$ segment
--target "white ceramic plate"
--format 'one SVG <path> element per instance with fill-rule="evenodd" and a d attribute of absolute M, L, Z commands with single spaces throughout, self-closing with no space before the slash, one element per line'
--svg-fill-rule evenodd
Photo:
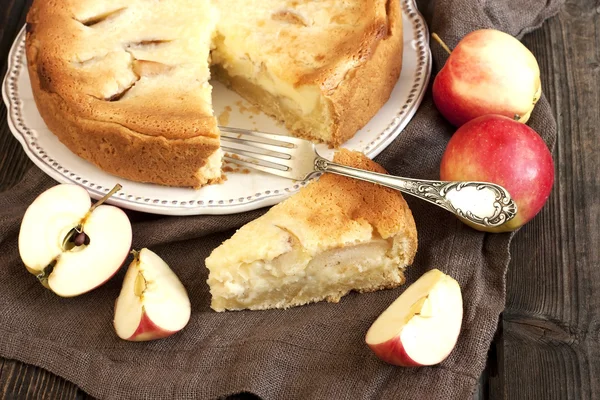
<path fill-rule="evenodd" d="M 123 189 L 108 202 L 124 208 L 152 213 L 172 215 L 217 214 L 230 214 L 251 210 L 278 203 L 298 190 L 305 182 L 297 182 L 259 172 L 244 173 L 227 173 L 227 180 L 224 184 L 207 186 L 199 190 L 166 187 L 129 181 L 106 173 L 70 152 L 47 128 L 38 112 L 32 95 L 25 57 L 25 29 L 23 28 L 14 43 L 9 56 L 9 65 L 2 92 L 8 111 L 7 115 L 9 127 L 32 161 L 49 176 L 62 183 L 76 183 L 86 188 L 94 199 L 100 198 L 117 183 L 122 183 Z M 431 73 L 431 58 L 427 27 L 413 0 L 400 0 L 403 10 L 404 34 L 404 48 L 402 72 L 389 100 L 370 122 L 342 147 L 361 151 L 372 158 L 378 154 L 397 137 L 415 113 L 423 97 Z M 237 95 L 216 82 L 213 91 L 213 106 L 216 115 L 220 115 L 228 105 L 231 109 L 228 126 L 247 128 L 276 133 L 287 133 L 285 129 L 263 114 L 256 114 L 247 109 L 251 107 Z M 319 153 L 328 158 L 332 157 L 332 151 L 322 144 L 319 148 Z"/>

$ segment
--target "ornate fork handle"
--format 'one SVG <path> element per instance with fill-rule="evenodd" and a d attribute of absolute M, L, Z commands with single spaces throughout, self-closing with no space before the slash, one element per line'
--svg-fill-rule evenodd
<path fill-rule="evenodd" d="M 407 193 L 439 206 L 474 224 L 486 227 L 496 227 L 512 219 L 517 214 L 517 206 L 506 189 L 496 184 L 485 182 L 463 182 L 422 180 L 398 177 L 357 169 L 334 163 L 323 158 L 319 157 L 315 160 L 315 171 L 334 173 L 378 184 Z"/>

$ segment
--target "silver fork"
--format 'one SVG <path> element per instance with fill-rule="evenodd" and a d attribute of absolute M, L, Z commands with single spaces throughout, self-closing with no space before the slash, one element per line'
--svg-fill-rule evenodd
<path fill-rule="evenodd" d="M 227 127 L 219 127 L 221 132 L 222 148 L 225 153 L 224 159 L 229 162 L 286 178 L 302 181 L 324 172 L 337 174 L 385 186 L 414 196 L 441 207 L 474 224 L 484 227 L 496 227 L 512 219 L 517 214 L 517 206 L 506 189 L 499 185 L 485 182 L 440 181 L 415 179 L 399 177 L 362 170 L 338 164 L 321 157 L 312 142 L 294 137 Z"/>

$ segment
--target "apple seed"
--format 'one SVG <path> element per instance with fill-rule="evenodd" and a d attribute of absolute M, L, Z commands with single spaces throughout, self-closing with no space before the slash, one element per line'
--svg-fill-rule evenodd
<path fill-rule="evenodd" d="M 63 241 L 63 251 L 69 251 L 78 245 L 75 244 L 75 238 L 81 233 L 82 233 L 81 229 L 81 225 L 78 225 L 70 230 L 65 237 Z"/>
<path fill-rule="evenodd" d="M 75 246 L 89 245 L 90 241 L 90 239 L 88 235 L 84 232 L 81 232 L 74 236 L 73 242 Z"/>
<path fill-rule="evenodd" d="M 74 247 L 78 247 L 84 245 L 90 245 L 90 238 L 86 233 L 82 231 L 82 227 L 83 226 L 79 225 L 69 231 L 65 238 L 63 242 L 63 251 L 71 251 Z"/>

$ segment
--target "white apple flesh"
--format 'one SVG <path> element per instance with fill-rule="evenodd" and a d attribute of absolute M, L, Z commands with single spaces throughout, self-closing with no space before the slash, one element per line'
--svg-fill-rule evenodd
<path fill-rule="evenodd" d="M 403 366 L 427 366 L 437 364 L 447 358 L 456 344 L 461 328 L 463 311 L 461 290 L 459 284 L 451 277 L 434 268 L 425 274 L 403 292 L 378 318 L 369 329 L 366 336 L 366 343 L 381 360 L 394 365 Z"/>
<path fill-rule="evenodd" d="M 117 207 L 102 205 L 92 207 L 90 197 L 86 190 L 79 186 L 70 184 L 60 184 L 49 189 L 36 198 L 27 210 L 22 221 L 19 236 L 19 249 L 20 255 L 28 271 L 38 277 L 45 286 L 61 297 L 70 297 L 80 295 L 97 287 L 104 283 L 116 273 L 128 255 L 132 239 L 131 224 L 126 214 Z M 85 243 L 74 244 L 72 235 L 74 228 L 85 234 Z M 68 239 L 71 235 L 70 246 Z"/>
<path fill-rule="evenodd" d="M 152 251 L 145 248 L 136 254 L 126 273 L 121 291 L 115 305 L 114 327 L 118 336 L 123 339 L 133 341 L 145 341 L 163 338 L 172 335 L 185 327 L 190 319 L 191 311 L 191 305 L 185 288 L 176 275 L 162 259 Z"/>

